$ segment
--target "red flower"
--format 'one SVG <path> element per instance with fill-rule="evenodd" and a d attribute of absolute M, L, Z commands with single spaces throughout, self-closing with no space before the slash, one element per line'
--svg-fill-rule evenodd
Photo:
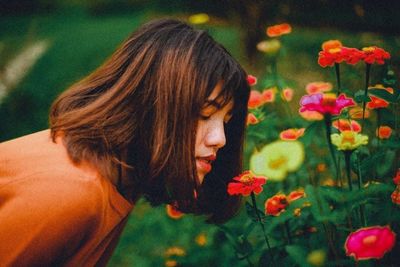
<path fill-rule="evenodd" d="M 344 94 L 340 94 L 338 98 L 333 94 L 325 94 L 317 93 L 319 94 L 307 95 L 303 96 L 300 101 L 301 107 L 299 111 L 301 112 L 308 111 L 316 111 L 322 114 L 326 114 L 328 113 L 332 115 L 339 115 L 343 108 L 356 105 L 352 98 L 347 98 Z"/>
<path fill-rule="evenodd" d="M 364 59 L 365 63 L 369 64 L 373 64 L 376 63 L 380 65 L 384 64 L 384 60 L 386 59 L 390 59 L 390 54 L 386 51 L 383 49 L 376 46 L 373 46 L 369 47 L 364 47 L 362 50 L 364 54 Z"/>
<path fill-rule="evenodd" d="M 280 24 L 268 27 L 267 28 L 266 32 L 267 36 L 272 37 L 277 37 L 285 34 L 289 34 L 291 31 L 292 30 L 290 25 L 287 23 L 282 23 L 284 24 Z"/>
<path fill-rule="evenodd" d="M 340 132 L 347 131 L 352 131 L 357 133 L 361 132 L 361 126 L 358 122 L 354 120 L 350 120 L 350 122 L 346 119 L 341 119 L 333 121 L 332 126 L 339 130 Z"/>
<path fill-rule="evenodd" d="M 282 90 L 282 94 L 281 95 L 282 99 L 287 101 L 288 102 L 292 100 L 294 94 L 294 90 L 290 88 L 286 88 Z"/>
<path fill-rule="evenodd" d="M 289 203 L 301 198 L 305 196 L 305 193 L 303 189 L 299 189 L 294 191 L 293 191 L 289 194 L 287 198 Z"/>
<path fill-rule="evenodd" d="M 400 167 L 397 171 L 396 175 L 393 179 L 393 181 L 396 185 L 400 185 Z"/>
<path fill-rule="evenodd" d="M 388 126 L 381 126 L 376 130 L 376 134 L 378 138 L 383 139 L 387 139 L 391 136 L 392 132 L 392 129 Z"/>
<path fill-rule="evenodd" d="M 261 95 L 262 99 L 264 103 L 270 103 L 275 101 L 276 88 L 274 86 L 273 88 L 267 89 L 264 90 Z"/>
<path fill-rule="evenodd" d="M 322 46 L 322 50 L 325 51 L 329 51 L 331 49 L 339 48 L 343 46 L 341 42 L 338 40 L 329 40 L 324 42 L 323 42 Z"/>
<path fill-rule="evenodd" d="M 398 185 L 395 190 L 391 195 L 392 202 L 395 204 L 400 205 L 400 188 Z"/>
<path fill-rule="evenodd" d="M 344 61 L 348 64 L 353 64 L 353 65 L 357 63 L 365 57 L 364 53 L 361 51 L 355 48 L 342 47 L 341 51 Z"/>
<path fill-rule="evenodd" d="M 372 109 L 382 108 L 386 108 L 389 104 L 387 101 L 378 97 L 370 95 L 369 98 L 372 100 L 366 104 L 367 108 Z"/>
<path fill-rule="evenodd" d="M 333 66 L 336 63 L 340 63 L 344 60 L 343 56 L 341 52 L 341 48 L 334 48 L 327 51 L 321 51 L 319 52 L 318 63 L 321 67 Z"/>
<path fill-rule="evenodd" d="M 259 121 L 257 117 L 252 113 L 249 113 L 247 116 L 247 123 L 245 124 L 250 125 L 254 125 L 258 123 L 259 123 Z"/>
<path fill-rule="evenodd" d="M 270 198 L 265 202 L 265 213 L 269 215 L 278 216 L 283 212 L 288 205 L 289 203 L 287 199 L 286 195 L 282 194 L 277 194 Z"/>
<path fill-rule="evenodd" d="M 289 141 L 296 140 L 300 137 L 304 135 L 305 129 L 306 128 L 302 128 L 298 129 L 296 128 L 293 128 L 285 130 L 280 133 L 280 139 L 283 140 L 287 140 Z"/>
<path fill-rule="evenodd" d="M 394 246 L 396 237 L 395 233 L 391 230 L 389 226 L 374 226 L 370 227 L 362 228 L 350 234 L 347 238 L 345 244 L 346 255 L 352 256 L 357 260 L 379 259 L 383 257 L 385 253 L 391 250 Z"/>
<path fill-rule="evenodd" d="M 256 195 L 257 194 L 261 193 L 263 189 L 262 187 L 266 182 L 267 178 L 262 176 L 258 177 L 254 176 L 252 172 L 250 171 L 245 171 L 240 175 L 236 177 L 232 178 L 237 182 L 230 182 L 228 185 L 228 194 L 231 195 L 238 195 L 249 196 L 253 191 Z"/>
<path fill-rule="evenodd" d="M 248 75 L 247 77 L 247 81 L 250 87 L 251 86 L 256 85 L 257 83 L 257 79 L 256 77 L 252 75 Z"/>
<path fill-rule="evenodd" d="M 332 66 L 336 63 L 340 63 L 344 61 L 348 64 L 355 64 L 364 58 L 365 54 L 361 51 L 355 48 L 351 48 L 342 46 L 338 44 L 334 44 L 330 45 L 323 45 L 323 51 L 320 51 L 318 61 L 319 65 L 323 67 Z"/>
<path fill-rule="evenodd" d="M 258 107 L 262 105 L 264 102 L 262 98 L 262 96 L 260 92 L 255 90 L 251 90 L 250 93 L 248 104 L 248 108 L 253 109 Z"/>
<path fill-rule="evenodd" d="M 178 210 L 175 206 L 168 204 L 166 206 L 166 212 L 168 216 L 174 219 L 178 219 L 182 217 L 184 214 Z"/>

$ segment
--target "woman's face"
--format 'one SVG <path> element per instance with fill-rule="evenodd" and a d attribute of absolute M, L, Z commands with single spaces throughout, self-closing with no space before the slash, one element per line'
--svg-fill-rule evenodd
<path fill-rule="evenodd" d="M 200 184 L 203 182 L 205 175 L 211 171 L 213 162 L 217 157 L 218 150 L 224 146 L 226 142 L 224 127 L 226 123 L 230 120 L 233 106 L 233 101 L 224 106 L 221 105 L 216 98 L 221 90 L 221 83 L 219 83 L 208 98 L 201 111 L 197 127 L 196 134 L 195 152 L 197 173 Z"/>

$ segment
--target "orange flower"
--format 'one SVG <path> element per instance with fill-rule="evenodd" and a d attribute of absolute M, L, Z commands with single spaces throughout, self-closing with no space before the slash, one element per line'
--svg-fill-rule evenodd
<path fill-rule="evenodd" d="M 373 64 L 375 63 L 381 65 L 385 63 L 383 62 L 387 59 L 390 59 L 390 54 L 386 51 L 383 49 L 376 46 L 372 46 L 368 47 L 364 47 L 362 50 L 362 51 L 364 54 L 364 59 L 365 63 L 369 64 Z"/>
<path fill-rule="evenodd" d="M 398 185 L 395 190 L 391 195 L 392 202 L 395 204 L 400 205 L 400 188 Z"/>
<path fill-rule="evenodd" d="M 304 189 L 300 189 L 293 191 L 289 194 L 287 198 L 289 203 L 290 203 L 303 197 L 305 197 L 305 194 Z"/>
<path fill-rule="evenodd" d="M 351 48 L 335 45 L 337 46 L 326 46 L 330 48 L 328 50 L 324 50 L 319 52 L 318 64 L 322 67 L 332 66 L 336 63 L 346 62 L 348 64 L 355 64 L 364 58 L 364 56 L 365 56 L 363 52 L 355 48 Z"/>
<path fill-rule="evenodd" d="M 366 104 L 367 108 L 372 109 L 382 108 L 386 108 L 389 104 L 387 101 L 378 97 L 370 95 L 369 98 L 372 100 Z"/>
<path fill-rule="evenodd" d="M 167 204 L 166 207 L 166 212 L 169 217 L 173 219 L 180 219 L 184 214 L 181 212 L 175 207 L 173 205 Z"/>
<path fill-rule="evenodd" d="M 201 233 L 197 235 L 195 239 L 196 244 L 200 246 L 205 246 L 207 243 L 207 238 L 205 234 L 203 233 Z"/>
<path fill-rule="evenodd" d="M 245 171 L 240 175 L 236 177 L 233 178 L 234 182 L 229 182 L 227 190 L 229 195 L 239 195 L 248 196 L 252 193 L 258 194 L 262 192 L 263 188 L 262 187 L 266 182 L 267 178 L 261 176 L 257 177 L 250 171 Z"/>
<path fill-rule="evenodd" d="M 268 199 L 267 200 L 265 203 L 265 213 L 269 215 L 278 216 L 283 212 L 288 205 L 289 204 L 287 199 L 286 195 L 282 194 L 277 194 L 272 197 Z"/>
<path fill-rule="evenodd" d="M 376 130 L 376 134 L 378 138 L 383 139 L 387 139 L 391 136 L 392 132 L 392 129 L 388 126 L 381 126 Z"/>
<path fill-rule="evenodd" d="M 260 92 L 255 90 L 251 90 L 250 93 L 248 104 L 248 108 L 253 109 L 258 107 L 262 105 L 263 104 L 263 100 L 262 96 Z"/>
<path fill-rule="evenodd" d="M 363 109 L 361 107 L 355 106 L 357 107 L 352 108 L 349 110 L 349 114 L 352 119 L 362 119 L 362 117 Z M 371 115 L 370 114 L 369 110 L 365 109 L 365 118 L 367 118 Z"/>
<path fill-rule="evenodd" d="M 272 37 L 277 37 L 282 35 L 291 33 L 292 28 L 291 27 L 288 23 L 284 23 L 282 24 L 274 25 L 266 28 L 268 29 L 266 31 L 267 36 Z"/>
<path fill-rule="evenodd" d="M 325 92 L 332 90 L 333 87 L 331 83 L 327 82 L 312 82 L 308 84 L 307 84 L 305 89 L 308 94 L 322 93 Z"/>
<path fill-rule="evenodd" d="M 247 116 L 247 125 L 254 125 L 258 123 L 259 123 L 259 119 L 252 113 L 249 113 Z"/>
<path fill-rule="evenodd" d="M 306 111 L 308 110 L 300 112 L 299 113 L 301 116 L 302 117 L 307 120 L 310 121 L 318 120 L 322 120 L 323 119 L 323 115 L 316 111 Z"/>
<path fill-rule="evenodd" d="M 304 135 L 305 128 L 299 128 L 301 129 L 294 128 L 289 129 L 285 130 L 280 133 L 280 139 L 282 140 L 286 140 L 290 141 L 292 140 L 296 140 L 300 137 Z"/>
<path fill-rule="evenodd" d="M 256 85 L 257 83 L 257 79 L 256 77 L 252 75 L 248 75 L 247 77 L 247 81 L 250 87 L 251 86 Z"/>
<path fill-rule="evenodd" d="M 352 131 L 357 133 L 361 132 L 361 126 L 358 122 L 354 120 L 350 120 L 350 122 L 346 119 L 341 119 L 333 121 L 332 126 L 339 130 L 340 132 L 345 131 Z"/>
<path fill-rule="evenodd" d="M 267 89 L 262 92 L 261 97 L 263 102 L 266 103 L 271 103 L 275 101 L 276 88 L 269 88 L 271 89 Z"/>
<path fill-rule="evenodd" d="M 330 51 L 328 50 L 339 48 L 343 46 L 341 42 L 338 40 L 329 40 L 324 42 L 323 42 L 322 46 L 322 50 L 325 51 Z"/>
<path fill-rule="evenodd" d="M 290 88 L 286 88 L 284 89 L 283 89 L 281 97 L 288 102 L 290 102 L 292 99 L 294 94 L 294 90 Z"/>

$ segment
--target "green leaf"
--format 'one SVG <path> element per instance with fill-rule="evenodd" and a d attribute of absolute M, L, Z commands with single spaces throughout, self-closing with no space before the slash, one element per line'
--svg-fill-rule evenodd
<path fill-rule="evenodd" d="M 387 101 L 388 102 L 392 103 L 396 103 L 396 99 L 395 95 L 394 95 L 383 89 L 375 88 L 370 88 L 368 91 L 368 93 L 378 97 Z"/>
<path fill-rule="evenodd" d="M 253 221 L 257 222 L 259 220 L 255 209 L 249 202 L 245 202 L 247 203 L 245 205 L 247 214 Z M 261 210 L 257 209 L 257 211 L 262 221 L 265 217 L 265 215 Z"/>
<path fill-rule="evenodd" d="M 376 169 L 378 176 L 382 177 L 390 170 L 392 166 L 396 156 L 396 152 L 392 150 L 386 150 L 383 157 L 380 158 L 379 162 L 377 162 L 376 167 Z"/>
<path fill-rule="evenodd" d="M 312 266 L 308 264 L 306 260 L 307 260 L 307 252 L 303 247 L 296 245 L 287 245 L 285 248 L 286 251 L 293 261 L 301 267 L 309 267 Z"/>
<path fill-rule="evenodd" d="M 319 188 L 311 186 L 312 185 L 307 185 L 305 188 L 305 193 L 306 191 L 307 198 L 310 201 L 311 205 L 310 209 L 312 214 L 318 222 L 319 221 L 324 221 L 328 220 L 327 216 L 326 216 L 330 211 L 329 204 L 321 195 L 319 191 Z"/>
<path fill-rule="evenodd" d="M 354 99 L 357 103 L 361 103 L 363 102 L 367 103 L 371 101 L 372 100 L 368 97 L 369 96 L 364 94 L 366 93 L 362 90 L 358 90 L 354 95 Z"/>

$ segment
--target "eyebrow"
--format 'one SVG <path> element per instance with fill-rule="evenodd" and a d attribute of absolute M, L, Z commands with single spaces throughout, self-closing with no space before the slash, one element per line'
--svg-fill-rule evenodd
<path fill-rule="evenodd" d="M 214 99 L 210 100 L 211 99 L 207 99 L 205 102 L 204 106 L 213 106 L 218 109 L 221 109 L 222 107 L 222 106 L 219 102 Z"/>

